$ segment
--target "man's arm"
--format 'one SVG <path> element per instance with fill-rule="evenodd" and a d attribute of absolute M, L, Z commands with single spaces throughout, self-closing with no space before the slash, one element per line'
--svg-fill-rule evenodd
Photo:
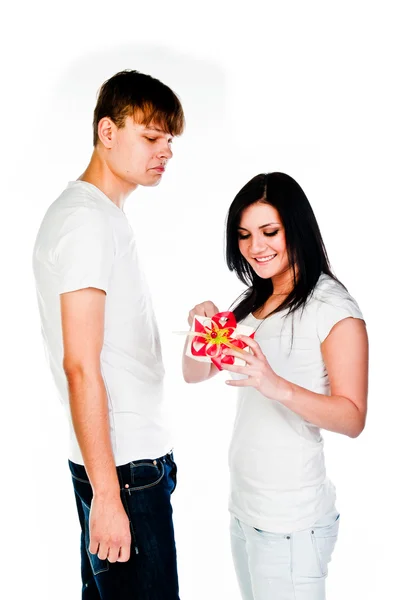
<path fill-rule="evenodd" d="M 112 562 L 118 561 L 123 562 L 129 560 L 131 539 L 129 521 L 121 501 L 119 483 L 111 445 L 107 396 L 100 368 L 100 354 L 102 349 L 104 336 L 105 292 L 94 288 L 88 288 L 60 295 L 64 353 L 63 367 L 68 381 L 70 408 L 74 428 L 85 466 L 93 491 L 93 497 L 90 516 L 90 552 Z"/>

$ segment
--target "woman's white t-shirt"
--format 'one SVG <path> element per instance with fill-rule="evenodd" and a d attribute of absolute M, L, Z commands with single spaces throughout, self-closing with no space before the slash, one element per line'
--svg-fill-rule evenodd
<path fill-rule="evenodd" d="M 239 388 L 238 408 L 229 455 L 231 479 L 230 512 L 246 524 L 262 530 L 280 533 L 291 532 L 310 527 L 321 517 L 335 507 L 335 488 L 326 475 L 323 448 L 323 440 L 319 429 L 283 405 L 262 395 L 252 387 Z M 321 351 L 321 344 L 336 323 L 349 317 L 364 319 L 356 302 L 342 286 L 328 275 L 322 274 L 311 297 L 306 304 L 304 310 L 300 309 L 289 315 L 287 311 L 278 312 L 262 321 L 250 314 L 241 323 L 257 329 L 255 337 L 272 368 L 278 375 L 300 386 L 320 394 L 330 394 L 329 380 Z"/>

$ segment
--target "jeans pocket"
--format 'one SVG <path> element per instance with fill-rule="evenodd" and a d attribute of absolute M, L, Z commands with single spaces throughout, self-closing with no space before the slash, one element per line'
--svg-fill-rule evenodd
<path fill-rule="evenodd" d="M 73 484 L 74 489 L 78 504 L 78 511 L 80 514 L 82 530 L 82 551 L 86 551 L 91 567 L 92 571 L 94 575 L 109 570 L 109 562 L 98 558 L 97 554 L 91 554 L 89 550 L 90 542 L 90 531 L 89 527 L 90 517 L 90 508 L 93 495 L 91 485 L 84 467 L 73 463 L 69 461 Z"/>
<path fill-rule="evenodd" d="M 81 500 L 84 513 L 85 517 L 85 524 L 84 541 L 86 550 L 91 566 L 94 575 L 101 573 L 109 570 L 109 564 L 108 560 L 103 560 L 98 557 L 97 554 L 93 554 L 89 551 L 90 541 L 89 523 L 90 511 L 90 507 Z"/>
<path fill-rule="evenodd" d="M 260 573 L 269 578 L 284 578 L 290 569 L 291 561 L 291 535 L 280 533 L 274 533 L 266 531 L 253 527 L 252 532 L 248 538 L 249 542 L 254 549 L 254 554 L 255 560 L 253 568 L 255 573 Z"/>
<path fill-rule="evenodd" d="M 147 460 L 131 462 L 130 465 L 130 481 L 127 488 L 126 484 L 121 490 L 128 493 L 145 490 L 154 487 L 162 481 L 165 472 L 163 459 L 158 459 L 156 460 Z"/>
<path fill-rule="evenodd" d="M 322 518 L 312 527 L 311 534 L 312 542 L 314 550 L 321 573 L 324 577 L 327 573 L 328 567 L 337 540 L 340 520 L 340 515 L 336 513 L 336 515 Z"/>

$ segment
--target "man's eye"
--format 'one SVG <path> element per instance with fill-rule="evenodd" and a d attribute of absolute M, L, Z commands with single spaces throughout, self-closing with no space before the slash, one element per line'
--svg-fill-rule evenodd
<path fill-rule="evenodd" d="M 275 236 L 278 232 L 280 230 L 276 230 L 273 232 L 267 232 L 265 231 L 263 232 L 265 236 L 270 237 Z"/>

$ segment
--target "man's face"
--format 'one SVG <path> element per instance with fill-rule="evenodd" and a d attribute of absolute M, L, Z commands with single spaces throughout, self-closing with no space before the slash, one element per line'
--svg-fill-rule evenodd
<path fill-rule="evenodd" d="M 125 126 L 119 129 L 113 126 L 112 137 L 112 143 L 106 150 L 106 161 L 113 174 L 130 186 L 154 186 L 159 183 L 169 160 L 172 156 L 171 145 L 173 136 L 160 128 L 157 124 L 144 125 L 135 123 L 132 117 L 126 117 Z"/>

